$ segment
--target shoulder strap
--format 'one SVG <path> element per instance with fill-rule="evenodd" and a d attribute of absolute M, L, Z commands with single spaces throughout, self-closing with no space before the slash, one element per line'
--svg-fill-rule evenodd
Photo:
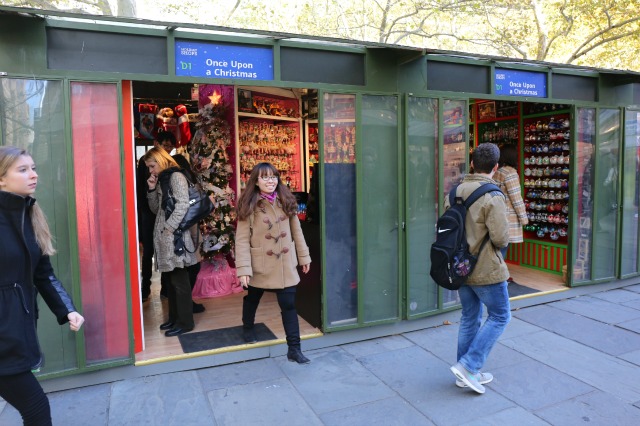
<path fill-rule="evenodd" d="M 490 183 L 485 183 L 476 189 L 464 202 L 465 206 L 467 209 L 477 200 L 484 195 L 489 192 L 495 191 L 502 192 L 499 187 L 494 184 Z"/>

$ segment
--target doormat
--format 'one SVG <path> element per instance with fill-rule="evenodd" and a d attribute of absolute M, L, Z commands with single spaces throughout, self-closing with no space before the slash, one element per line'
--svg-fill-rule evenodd
<path fill-rule="evenodd" d="M 508 283 L 508 290 L 509 298 L 540 292 L 540 290 L 524 286 L 512 281 Z"/>
<path fill-rule="evenodd" d="M 181 345 L 184 353 L 190 353 L 241 345 L 246 343 L 242 337 L 243 326 L 235 326 L 226 328 L 183 334 L 178 336 Z M 254 325 L 254 332 L 258 341 L 265 341 L 278 339 L 264 323 L 258 323 Z"/>

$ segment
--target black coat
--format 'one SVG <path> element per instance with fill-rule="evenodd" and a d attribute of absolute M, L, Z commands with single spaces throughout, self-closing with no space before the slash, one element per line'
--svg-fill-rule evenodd
<path fill-rule="evenodd" d="M 39 367 L 42 359 L 36 332 L 36 288 L 54 314 L 61 325 L 68 321 L 67 314 L 76 310 L 69 296 L 55 275 L 48 256 L 44 255 L 37 244 L 29 213 L 35 201 L 31 196 L 26 198 L 0 190 L 0 233 L 2 240 L 0 247 L 0 320 L 0 375 L 8 375 L 20 373 Z"/>

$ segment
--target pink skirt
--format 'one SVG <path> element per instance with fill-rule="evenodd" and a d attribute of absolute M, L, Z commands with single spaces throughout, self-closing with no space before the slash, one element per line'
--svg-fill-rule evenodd
<path fill-rule="evenodd" d="M 236 293 L 242 292 L 243 289 L 236 276 L 236 269 L 230 267 L 224 255 L 216 255 L 212 261 L 202 260 L 201 267 L 191 296 L 196 299 L 220 297 Z"/>

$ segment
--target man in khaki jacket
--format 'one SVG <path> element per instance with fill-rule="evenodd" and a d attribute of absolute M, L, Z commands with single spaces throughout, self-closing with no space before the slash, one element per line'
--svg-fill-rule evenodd
<path fill-rule="evenodd" d="M 507 282 L 509 271 L 499 249 L 508 246 L 509 234 L 505 198 L 501 191 L 487 193 L 470 206 L 466 216 L 465 229 L 471 253 L 477 253 L 484 238 L 488 233 L 490 240 L 478 255 L 478 262 L 464 285 L 458 290 L 462 308 L 458 339 L 457 362 L 451 369 L 457 379 L 456 384 L 460 387 L 468 387 L 481 394 L 485 392 L 484 384 L 491 382 L 493 378 L 492 374 L 481 371 L 487 357 L 511 318 Z M 473 151 L 471 164 L 475 173 L 467 175 L 457 189 L 456 196 L 466 199 L 476 188 L 485 183 L 496 183 L 491 179 L 497 169 L 500 152 L 497 146 L 491 143 L 482 143 Z M 485 323 L 481 325 L 483 305 L 487 307 L 488 316 Z M 448 196 L 445 202 L 445 208 L 449 207 Z"/>

